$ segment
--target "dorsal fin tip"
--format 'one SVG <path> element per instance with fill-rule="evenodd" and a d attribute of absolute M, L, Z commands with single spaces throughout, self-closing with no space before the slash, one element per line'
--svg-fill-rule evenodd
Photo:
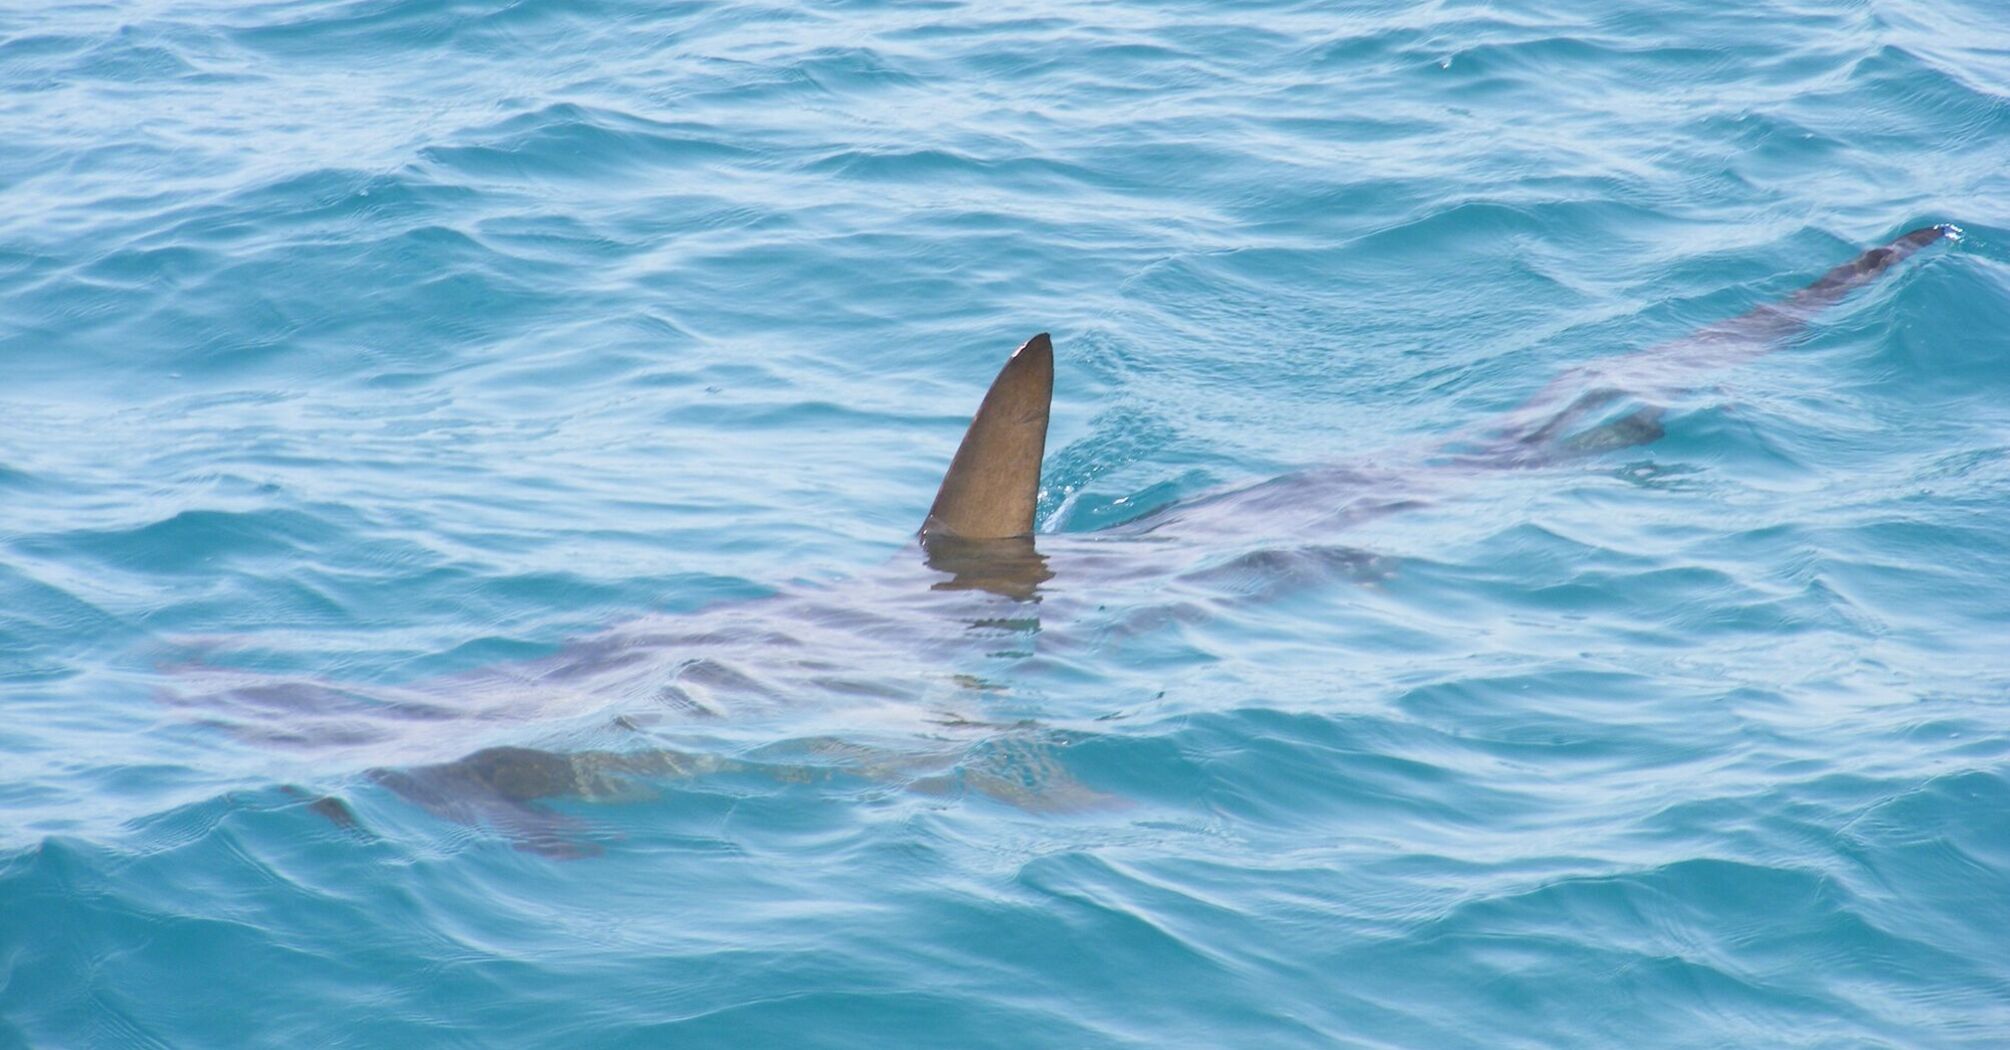
<path fill-rule="evenodd" d="M 1052 394 L 1053 368 L 1051 337 L 1044 332 L 1035 335 L 1012 353 L 992 383 L 965 434 L 920 531 L 925 535 L 949 535 L 969 539 L 1004 539 L 1032 534 Z"/>

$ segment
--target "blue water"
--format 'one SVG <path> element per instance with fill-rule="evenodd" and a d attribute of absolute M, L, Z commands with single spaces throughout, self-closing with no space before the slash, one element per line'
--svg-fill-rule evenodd
<path fill-rule="evenodd" d="M 0 1046 L 1265 1046 L 2001 1046 L 2010 1028 L 2010 71 L 1998 0 L 1117 4 L 324 0 L 56 3 L 0 9 Z M 1280 510 L 1191 541 L 1106 528 L 1211 491 L 1340 463 L 1403 478 L 1433 441 L 1517 405 L 1564 371 L 1658 345 L 1792 291 L 1869 246 L 1935 221 L 1964 228 L 1757 359 L 1688 376 L 1656 442 L 1511 470 L 1441 470 L 1422 506 L 1321 531 Z M 909 540 L 989 375 L 1020 340 L 1052 330 L 1059 376 L 1041 519 L 1055 574 L 1037 600 L 931 589 Z M 560 763 L 561 788 L 514 797 L 408 785 L 501 746 Z"/>

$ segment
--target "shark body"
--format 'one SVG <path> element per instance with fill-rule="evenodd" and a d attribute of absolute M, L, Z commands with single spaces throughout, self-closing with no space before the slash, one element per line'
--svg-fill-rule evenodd
<path fill-rule="evenodd" d="M 1099 533 L 1033 536 L 1055 367 L 1051 338 L 1036 334 L 1011 355 L 986 393 L 907 556 L 839 584 L 788 589 L 764 599 L 637 621 L 536 659 L 404 687 L 359 689 L 205 669 L 194 676 L 210 687 L 181 701 L 253 741 L 365 765 L 367 777 L 441 817 L 502 830 L 518 847 L 561 857 L 593 852 L 575 820 L 546 805 L 550 800 L 635 798 L 666 779 L 749 777 L 782 782 L 848 780 L 932 792 L 975 792 L 1027 807 L 1096 805 L 1110 801 L 1072 780 L 1054 754 L 1071 736 L 1046 726 L 988 721 L 981 701 L 988 684 L 947 670 L 968 665 L 971 652 L 1022 657 L 1084 644 L 1047 630 L 1093 603 L 1092 592 L 1197 572 L 1207 559 L 1174 554 L 1245 544 L 1253 527 L 1285 546 L 1236 569 L 1264 575 L 1316 571 L 1341 578 L 1373 574 L 1376 557 L 1332 542 L 1350 525 L 1420 505 L 1473 471 L 1521 470 L 1659 439 L 1664 404 L 1707 373 L 1769 351 L 1853 291 L 1956 228 L 1936 225 L 1915 230 L 1842 264 L 1796 293 L 1673 342 L 1567 372 L 1517 408 L 1440 443 L 1402 472 L 1354 465 L 1313 469 L 1180 501 Z M 508 745 L 466 751 L 467 739 L 570 719 L 582 735 L 638 734 L 642 745 L 555 750 Z M 350 827 L 356 818 L 333 796 L 310 796 L 315 812 Z M 779 744 L 763 719 L 785 710 L 789 737 Z M 695 732 L 704 746 L 664 746 Z M 803 706 L 806 695 L 845 701 Z"/>

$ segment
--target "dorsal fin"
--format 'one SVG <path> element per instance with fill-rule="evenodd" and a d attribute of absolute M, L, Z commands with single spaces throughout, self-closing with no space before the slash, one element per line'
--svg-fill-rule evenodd
<path fill-rule="evenodd" d="M 956 453 L 920 532 L 927 535 L 948 535 L 971 539 L 992 539 L 1031 535 L 1051 403 L 1053 376 L 1052 343 L 1047 333 L 1040 333 L 1016 350 L 994 379 Z"/>

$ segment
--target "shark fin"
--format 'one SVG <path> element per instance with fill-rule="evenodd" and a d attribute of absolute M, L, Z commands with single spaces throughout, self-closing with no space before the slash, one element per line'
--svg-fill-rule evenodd
<path fill-rule="evenodd" d="M 1962 235 L 1960 228 L 1949 223 L 1915 229 L 1884 245 L 1864 251 L 1855 258 L 1829 270 L 1819 279 L 1778 302 L 1762 305 L 1732 319 L 1704 327 L 1696 334 L 1700 340 L 1751 344 L 1758 351 L 1805 328 L 1818 314 L 1842 301 L 1851 291 L 1866 285 L 1923 248 L 1941 240 L 1959 240 Z"/>
<path fill-rule="evenodd" d="M 1851 290 L 1869 283 L 1890 268 L 1925 247 L 1941 239 L 1960 240 L 1961 230 L 1952 224 L 1940 224 L 1913 230 L 1884 245 L 1864 252 L 1854 259 L 1830 270 L 1822 278 L 1791 296 L 1785 305 L 1790 309 L 1809 313 L 1836 304 Z"/>
<path fill-rule="evenodd" d="M 1016 350 L 994 379 L 956 453 L 920 532 L 925 536 L 951 536 L 968 539 L 1000 539 L 1032 534 L 1051 402 L 1053 379 L 1052 343 L 1047 333 L 1040 333 Z"/>

